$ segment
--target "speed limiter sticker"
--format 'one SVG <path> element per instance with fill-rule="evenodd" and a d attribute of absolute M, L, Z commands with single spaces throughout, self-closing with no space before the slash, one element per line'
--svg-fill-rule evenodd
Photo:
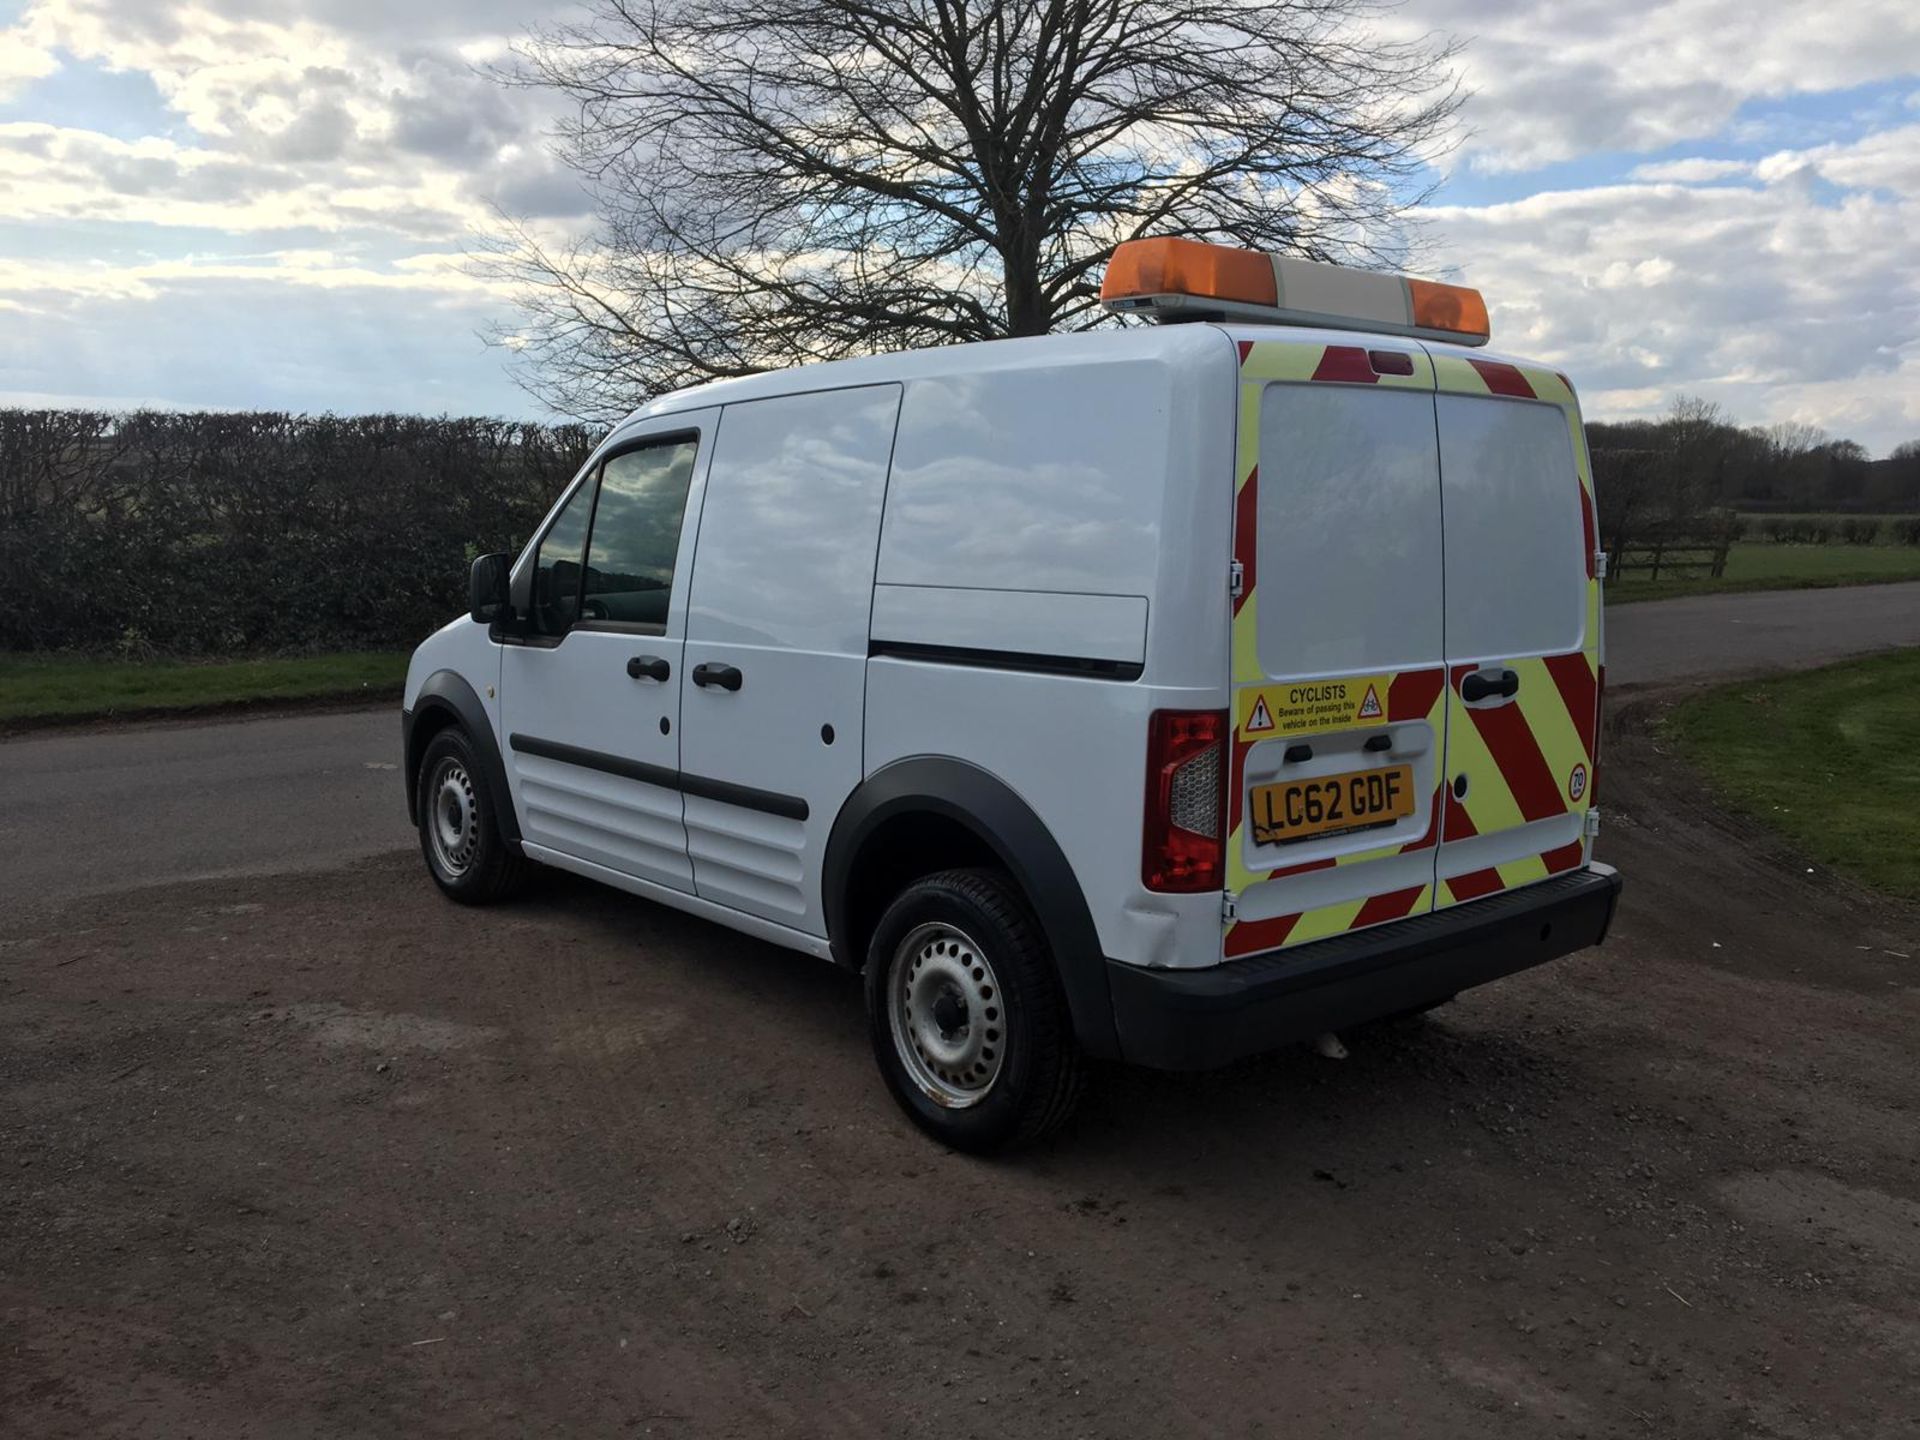
<path fill-rule="evenodd" d="M 1290 736 L 1384 721 L 1391 675 L 1374 675 L 1260 685 L 1240 690 L 1236 700 L 1239 733 L 1242 739 Z"/>

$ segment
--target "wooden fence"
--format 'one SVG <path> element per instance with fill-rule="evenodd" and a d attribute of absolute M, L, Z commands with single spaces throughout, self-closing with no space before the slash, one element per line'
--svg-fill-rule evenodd
<path fill-rule="evenodd" d="M 1736 519 L 1717 517 L 1700 522 L 1659 527 L 1632 539 L 1609 547 L 1608 571 L 1611 578 L 1645 571 L 1649 580 L 1659 581 L 1663 573 L 1670 578 L 1724 577 L 1730 546 L 1740 529 Z"/>

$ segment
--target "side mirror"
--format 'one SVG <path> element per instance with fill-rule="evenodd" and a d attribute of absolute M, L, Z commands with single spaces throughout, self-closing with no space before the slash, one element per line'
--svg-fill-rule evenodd
<path fill-rule="evenodd" d="M 504 553 L 482 555 L 474 562 L 470 574 L 470 616 L 474 622 L 492 625 L 508 612 L 509 590 L 509 575 L 513 557 Z"/>

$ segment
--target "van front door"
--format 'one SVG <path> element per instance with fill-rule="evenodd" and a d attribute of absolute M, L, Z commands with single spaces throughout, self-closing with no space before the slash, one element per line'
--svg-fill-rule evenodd
<path fill-rule="evenodd" d="M 506 761 L 523 839 L 533 850 L 685 892 L 694 889 L 678 787 L 680 691 L 691 544 L 682 544 L 698 512 L 702 474 L 718 410 L 680 414 L 627 436 L 596 460 L 515 571 L 514 588 L 528 631 L 503 646 L 500 684 Z"/>
<path fill-rule="evenodd" d="M 1438 355 L 1436 404 L 1445 523 L 1445 622 L 1449 685 L 1443 834 L 1437 869 L 1436 909 L 1545 879 L 1584 863 L 1594 759 L 1602 621 L 1589 462 L 1576 401 L 1562 376 L 1486 358 Z"/>
<path fill-rule="evenodd" d="M 865 683 L 876 552 L 901 387 L 889 384 L 739 402 L 724 407 L 695 545 L 681 694 L 684 815 L 698 896 L 818 937 L 827 933 L 819 884 L 825 840 L 842 803 L 861 779 Z"/>
<path fill-rule="evenodd" d="M 1242 341 L 1234 552 L 1239 590 L 1234 600 L 1232 748 L 1227 873 L 1234 908 L 1223 939 L 1227 958 L 1309 942 L 1431 909 L 1445 725 L 1440 478 L 1434 426 L 1432 365 L 1421 346 L 1304 332 L 1281 339 Z"/>

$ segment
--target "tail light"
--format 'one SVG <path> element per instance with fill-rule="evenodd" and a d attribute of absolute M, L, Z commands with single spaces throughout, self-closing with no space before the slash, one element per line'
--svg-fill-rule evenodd
<path fill-rule="evenodd" d="M 1224 881 L 1224 827 L 1226 712 L 1158 710 L 1150 717 L 1141 879 L 1148 890 L 1188 894 L 1222 888 Z"/>

